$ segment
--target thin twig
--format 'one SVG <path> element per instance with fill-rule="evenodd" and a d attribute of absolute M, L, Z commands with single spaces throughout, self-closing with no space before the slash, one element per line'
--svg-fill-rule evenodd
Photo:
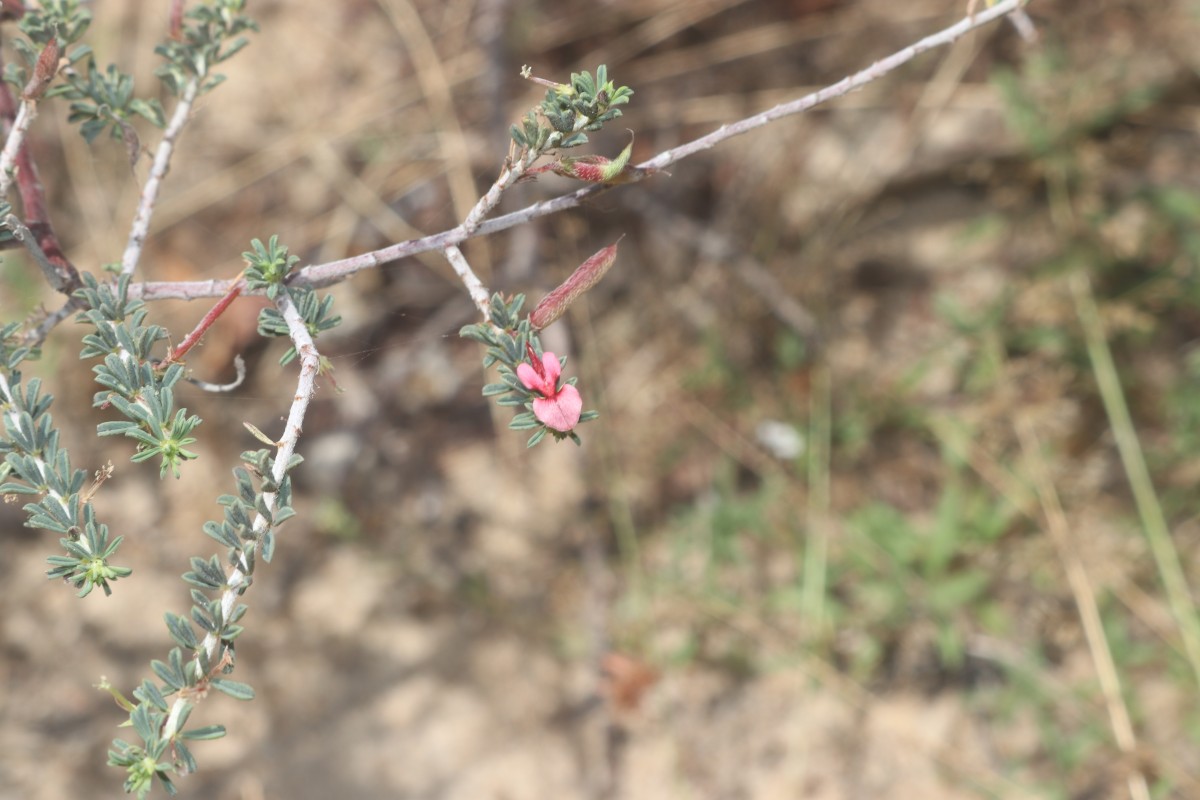
<path fill-rule="evenodd" d="M 49 314 L 39 322 L 37 326 L 28 330 L 23 334 L 22 343 L 28 346 L 36 347 L 40 345 L 54 328 L 70 316 L 82 310 L 85 306 L 84 302 L 76 297 L 72 297 L 57 310 Z"/>
<path fill-rule="evenodd" d="M 29 127 L 36 116 L 36 102 L 22 100 L 18 108 L 16 116 L 12 124 L 4 147 L 0 154 L 0 197 L 6 196 L 12 185 L 18 154 L 24 145 Z"/>
<path fill-rule="evenodd" d="M 219 301 L 208 311 L 190 334 L 184 338 L 178 346 L 170 349 L 164 361 L 164 365 L 180 360 L 202 337 L 213 324 L 236 298 L 241 295 L 244 284 L 238 279 Z"/>
<path fill-rule="evenodd" d="M 1036 28 L 1032 20 L 1022 7 L 1011 13 L 1008 18 L 1014 28 L 1026 43 L 1033 44 L 1037 42 L 1039 38 Z"/>
<path fill-rule="evenodd" d="M 443 232 L 399 243 L 360 255 L 303 268 L 289 281 L 289 285 L 319 288 L 342 282 L 360 270 L 376 268 L 409 256 L 458 245 L 474 236 L 496 233 L 576 206 L 613 187 L 595 184 L 490 220 L 483 219 L 498 203 L 503 191 L 520 177 L 519 165 L 506 168 L 462 224 Z M 643 170 L 658 170 L 733 137 L 756 129 L 784 117 L 806 111 L 817 105 L 844 95 L 882 77 L 926 51 L 949 44 L 966 34 L 1020 8 L 1023 0 L 1004 0 L 992 7 L 926 38 L 829 87 L 720 128 L 707 135 L 664 152 L 637 166 Z M 196 299 L 223 295 L 229 288 L 231 281 L 205 281 L 201 282 L 152 282 L 130 286 L 131 295 L 147 300 L 162 299 Z M 645 178 L 640 174 L 632 182 Z"/>
<path fill-rule="evenodd" d="M 926 51 L 950 44 L 971 31 L 1020 8 L 1024 0 L 1005 0 L 991 8 L 923 39 L 834 84 L 794 101 L 778 105 L 764 112 L 721 127 L 709 134 L 661 154 L 637 166 L 646 169 L 664 169 L 675 162 L 701 151 L 709 149 L 721 142 L 764 126 L 781 118 L 809 110 L 817 105 L 859 89 L 891 72 Z"/>
<path fill-rule="evenodd" d="M 482 196 L 455 230 L 465 240 L 475 234 L 483 220 L 499 203 L 504 191 L 516 183 L 538 157 L 538 153 L 524 153 L 515 163 L 510 158 L 489 190 Z M 489 318 L 488 303 L 490 294 L 470 265 L 456 242 L 444 247 L 443 252 L 464 285 L 485 320 Z"/>
<path fill-rule="evenodd" d="M 460 248 L 456 245 L 452 245 L 443 251 L 455 272 L 463 282 L 473 302 L 485 319 L 489 318 L 489 292 L 470 266 Z"/>
<path fill-rule="evenodd" d="M 25 247 L 39 267 L 48 281 L 55 290 L 62 291 L 61 283 L 62 277 L 55 265 L 51 263 L 37 242 L 37 237 L 19 219 L 15 214 L 9 214 L 4 218 L 2 225 L 11 231 L 15 239 Z"/>
<path fill-rule="evenodd" d="M 320 356 L 301 316 L 287 292 L 281 292 L 275 303 L 288 327 L 289 335 L 298 354 L 301 366 L 297 386 L 285 425 L 283 436 L 278 440 L 272 478 L 277 485 L 283 481 L 300 435 L 308 406 L 315 392 L 315 382 L 320 366 Z M 245 561 L 232 569 L 226 580 L 226 587 L 221 597 L 222 618 L 228 620 L 244 591 L 247 577 Z M 163 738 L 169 739 L 178 732 L 184 709 L 189 703 L 186 699 L 180 697 L 175 700 L 162 732 Z M 219 642 L 217 636 L 210 632 L 205 637 L 200 647 L 217 670 L 214 660 Z M 268 520 L 261 514 L 254 519 L 253 530 L 260 535 L 268 528 Z M 263 501 L 269 513 L 275 510 L 277 493 L 263 493 Z"/>
<path fill-rule="evenodd" d="M 136 268 L 148 234 L 151 219 L 162 183 L 168 171 L 175 144 L 187 121 L 199 90 L 199 79 L 194 79 L 185 86 L 179 102 L 156 150 L 151 170 L 144 185 L 122 260 L 121 275 L 131 275 Z"/>
<path fill-rule="evenodd" d="M 451 197 L 457 214 L 465 213 L 477 194 L 471 168 L 466 138 L 453 96 L 450 80 L 425 23 L 412 0 L 391 0 L 379 4 L 402 38 L 414 64 L 415 76 L 420 87 L 427 107 L 434 117 L 434 131 L 446 170 Z"/>

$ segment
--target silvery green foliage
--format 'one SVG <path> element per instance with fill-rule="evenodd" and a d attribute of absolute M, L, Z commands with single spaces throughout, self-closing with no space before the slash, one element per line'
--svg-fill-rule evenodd
<path fill-rule="evenodd" d="M 527 113 L 520 126 L 514 124 L 510 130 L 511 137 L 518 147 L 540 154 L 552 149 L 570 148 L 586 143 L 589 139 L 584 131 L 599 131 L 604 124 L 621 116 L 622 112 L 618 106 L 628 103 L 634 91 L 627 86 L 618 87 L 608 78 L 606 66 L 602 64 L 597 70 L 595 78 L 587 71 L 571 74 L 570 84 L 552 84 L 538 108 Z"/>
<path fill-rule="evenodd" d="M 9 43 L 18 57 L 4 66 L 4 80 L 19 90 L 25 85 L 43 47 L 56 38 L 61 43 L 74 46 L 88 29 L 92 19 L 91 12 L 77 0 L 44 0 L 36 7 L 26 8 L 20 20 L 19 29 L 24 37 L 13 37 Z M 66 50 L 66 59 L 72 65 L 91 55 L 91 47 L 80 44 Z M 49 96 L 61 95 L 65 90 L 66 84 L 61 84 Z"/>
<path fill-rule="evenodd" d="M 234 647 L 247 607 L 238 600 L 252 583 L 257 563 L 273 558 L 276 527 L 292 516 L 290 470 L 302 460 L 297 455 L 278 465 L 269 449 L 242 453 L 242 465 L 233 470 L 234 491 L 217 499 L 224 516 L 203 528 L 224 550 L 207 558 L 193 557 L 183 580 L 192 586 L 190 615 L 165 614 L 167 631 L 175 645 L 164 659 L 151 662 L 153 676 L 140 682 L 129 699 L 109 684 L 102 684 L 128 713 L 132 735 L 113 740 L 108 763 L 125 769 L 125 791 L 145 797 L 155 785 L 174 795 L 174 779 L 197 769 L 187 742 L 224 736 L 223 725 L 186 728 L 192 708 L 211 688 L 239 699 L 252 699 L 252 688 L 229 677 L 236 664 Z M 49 577 L 63 579 L 85 596 L 98 586 L 107 594 L 132 571 L 111 563 L 122 540 L 97 520 L 91 500 L 112 470 L 102 470 L 90 484 L 86 470 L 73 466 L 49 411 L 53 399 L 38 379 L 23 379 L 21 364 L 37 357 L 33 334 L 14 322 L 0 329 L 0 494 L 26 497 L 27 525 L 57 532 L 64 552 L 50 557 Z M 81 309 L 75 320 L 91 327 L 82 340 L 81 358 L 94 360 L 95 406 L 115 417 L 98 424 L 98 436 L 122 436 L 133 441 L 132 462 L 157 461 L 161 478 L 181 475 L 183 464 L 198 456 L 189 449 L 201 420 L 177 405 L 175 391 L 185 377 L 185 366 L 163 353 L 168 331 L 149 321 L 145 304 L 131 294 L 128 274 L 107 282 L 85 273 L 72 301 Z M 132 78 L 114 67 L 98 70 L 89 47 L 74 44 L 85 32 L 92 16 L 77 0 L 45 0 L 37 7 L 20 10 L 22 34 L 10 40 L 16 56 L 5 68 L 4 80 L 20 89 L 44 53 L 64 49 L 65 69 L 46 72 L 53 84 L 40 97 L 48 103 L 57 96 L 69 101 L 68 115 L 89 142 L 105 131 L 137 147 L 131 121 L 138 117 L 163 128 L 166 116 L 158 100 L 136 98 Z M 256 28 L 242 13 L 245 0 L 209 0 L 173 21 L 172 36 L 156 50 L 167 61 L 157 72 L 171 93 L 184 98 L 213 89 L 222 78 L 211 70 L 247 44 L 242 33 Z M 275 299 L 286 293 L 313 335 L 338 324 L 329 299 L 319 300 L 312 290 L 287 287 L 285 281 L 296 260 L 273 236 L 266 247 L 256 239 L 247 257 L 246 285 Z M 262 320 L 263 335 L 288 335 L 287 324 L 273 308 Z M 14 210 L 0 200 L 0 221 Z"/>
<path fill-rule="evenodd" d="M 274 300 L 282 293 L 286 292 L 302 317 L 309 334 L 313 337 L 340 324 L 341 317 L 332 313 L 333 299 L 330 294 L 319 300 L 315 291 L 309 288 L 288 286 L 286 282 L 288 275 L 299 261 L 299 257 L 288 254 L 288 248 L 279 244 L 277 236 L 272 236 L 266 246 L 258 239 L 252 240 L 252 249 L 242 254 L 248 265 L 243 275 L 248 290 L 264 292 L 269 299 Z M 258 333 L 265 337 L 289 337 L 289 329 L 281 313 L 275 307 L 268 307 L 259 312 Z M 294 345 L 281 357 L 280 364 L 287 365 L 297 357 Z"/>
<path fill-rule="evenodd" d="M 93 276 L 84 274 L 84 285 L 77 294 L 89 307 L 78 316 L 78 321 L 92 324 L 96 330 L 84 337 L 81 358 L 103 358 L 93 369 L 96 382 L 105 388 L 95 394 L 93 404 L 97 408 L 113 408 L 128 419 L 101 423 L 97 430 L 100 436 L 122 435 L 134 440 L 138 445 L 132 460 L 136 463 L 160 457 L 160 478 L 170 471 L 179 479 L 181 464 L 198 456 L 186 448 L 197 440 L 191 434 L 201 421 L 196 415 L 188 415 L 186 409 L 174 410 L 174 387 L 184 375 L 185 368 L 177 362 L 160 368 L 152 353 L 156 343 L 166 338 L 167 333 L 160 325 L 145 325 L 147 312 L 142 301 L 128 299 L 129 277 L 121 275 L 116 285 L 100 284 Z"/>
<path fill-rule="evenodd" d="M 98 586 L 108 595 L 112 592 L 111 583 L 130 574 L 132 570 L 109 563 L 121 543 L 121 536 L 110 540 L 107 526 L 99 523 L 85 486 L 87 471 L 72 467 L 69 455 L 60 445 L 60 438 L 49 411 L 53 397 L 42 392 L 41 382 L 35 378 L 24 383 L 19 367 L 22 362 L 37 357 L 37 351 L 21 342 L 19 324 L 13 323 L 0 329 L 0 451 L 4 459 L 0 467 L 0 494 L 37 497 L 22 508 L 28 516 L 25 526 L 44 529 L 60 535 L 65 554 L 48 557 L 51 567 L 47 577 L 63 579 L 78 589 L 81 598 Z"/>
<path fill-rule="evenodd" d="M 229 59 L 249 43 L 242 33 L 258 30 L 257 24 L 250 18 L 241 13 L 245 8 L 246 0 L 216 0 L 208 3 L 197 5 L 186 13 L 184 22 L 177 38 L 169 39 L 157 47 L 155 52 L 167 61 L 155 72 L 172 93 L 178 95 L 190 80 L 199 80 L 201 93 L 209 91 L 224 81 L 224 76 L 211 71 L 213 66 Z"/>
<path fill-rule="evenodd" d="M 165 616 L 168 631 L 175 644 L 166 661 L 153 660 L 151 667 L 158 681 L 144 679 L 134 693 L 136 704 L 111 691 L 130 712 L 131 726 L 141 741 L 136 743 L 114 738 L 108 764 L 126 769 L 125 790 L 145 797 L 157 780 L 169 794 L 175 792 L 172 774 L 187 775 L 198 766 L 185 741 L 219 738 L 225 734 L 224 726 L 212 725 L 188 730 L 184 727 L 196 701 L 213 689 L 240 700 L 253 700 L 254 692 L 251 686 L 228 678 L 236 663 L 235 641 L 244 629 L 239 623 L 248 607 L 236 600 L 250 587 L 259 554 L 269 563 L 274 552 L 274 529 L 295 514 L 291 504 L 291 481 L 287 473 L 302 460 L 294 455 L 281 481 L 274 481 L 275 462 L 268 450 L 243 452 L 243 465 L 234 470 L 236 494 L 217 498 L 225 510 L 222 522 L 206 522 L 204 532 L 226 548 L 225 557 L 191 558 L 191 569 L 182 578 L 193 586 L 190 619 L 168 612 Z"/>

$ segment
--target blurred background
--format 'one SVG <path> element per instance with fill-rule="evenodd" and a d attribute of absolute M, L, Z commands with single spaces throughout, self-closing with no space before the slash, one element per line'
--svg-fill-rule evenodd
<path fill-rule="evenodd" d="M 259 693 L 250 704 L 215 695 L 194 712 L 193 724 L 226 724 L 229 736 L 194 747 L 201 771 L 181 782 L 182 797 L 488 800 L 643 798 L 1039 798 L 1200 797 L 1200 631 L 1187 587 L 1200 585 L 1200 236 L 1199 7 L 1189 0 L 1036 0 L 1029 9 L 1041 39 L 1027 44 L 1006 21 L 922 57 L 858 93 L 729 142 L 575 209 L 470 244 L 466 253 L 491 289 L 541 297 L 587 256 L 624 235 L 614 270 L 544 336 L 601 419 L 580 428 L 584 447 L 546 442 L 531 451 L 482 396 L 481 348 L 456 334 L 476 313 L 446 263 L 434 253 L 363 273 L 333 290 L 344 324 L 317 342 L 336 369 L 309 410 L 295 476 L 298 516 L 281 529 L 275 560 L 255 576 L 236 675 Z M 311 265 L 454 226 L 499 172 L 513 122 L 543 95 L 519 70 L 557 81 L 601 64 L 637 94 L 585 151 L 614 156 L 635 132 L 635 161 L 842 78 L 966 15 L 966 0 L 339 0 L 253 1 L 261 32 L 223 71 L 229 80 L 200 101 L 173 163 L 139 275 L 148 281 L 233 277 L 251 240 L 274 234 Z M 117 470 L 95 500 L 135 576 L 84 600 L 44 578 L 52 537 L 23 527 L 18 505 L 0 506 L 0 799 L 116 796 L 123 776 L 103 763 L 124 713 L 92 686 L 105 675 L 127 693 L 170 648 L 162 612 L 187 612 L 186 560 L 215 550 L 203 532 L 241 451 L 257 447 L 242 421 L 277 436 L 295 385 L 295 368 L 277 365 L 287 343 L 255 336 L 259 301 L 242 299 L 225 314 L 187 363 L 198 378 L 228 381 L 235 353 L 250 361 L 249 381 L 229 397 L 183 387 L 178 401 L 203 417 L 197 460 L 177 482 L 130 462 L 127 442 L 95 440 L 90 373 L 77 362 L 82 327 L 62 324 L 28 372 L 49 379 L 75 462 L 93 471 L 111 459 Z M 119 258 L 147 164 L 131 169 L 120 141 L 85 144 L 56 103 L 44 103 L 32 137 L 60 234 L 75 264 L 92 271 Z M 96 0 L 90 44 L 151 94 L 167 3 Z M 18 252 L 0 263 L 4 319 L 60 304 Z M 180 340 L 211 303 L 154 303 L 150 315 Z M 574 189 L 550 174 L 510 191 L 503 212 Z"/>

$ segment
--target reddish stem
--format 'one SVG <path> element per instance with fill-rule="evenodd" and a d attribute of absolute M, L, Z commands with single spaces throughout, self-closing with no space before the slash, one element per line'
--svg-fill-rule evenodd
<path fill-rule="evenodd" d="M 58 281 L 54 289 L 68 295 L 81 285 L 77 269 L 65 256 L 58 238 L 51 224 L 45 198 L 44 188 L 26 141 L 20 149 L 15 162 L 16 180 L 25 217 L 24 222 L 35 237 L 39 246 L 48 260 L 58 271 Z M 16 116 L 16 104 L 8 84 L 0 81 L 0 116 L 10 125 Z"/>
<path fill-rule="evenodd" d="M 191 333 L 181 341 L 178 347 L 171 348 L 165 359 L 161 363 L 162 367 L 178 361 L 196 344 L 220 316 L 240 294 L 244 285 L 239 277 L 228 291 L 206 314 Z"/>

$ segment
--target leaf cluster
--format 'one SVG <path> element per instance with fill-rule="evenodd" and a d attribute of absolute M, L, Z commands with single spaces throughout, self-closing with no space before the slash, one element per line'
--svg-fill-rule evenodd
<path fill-rule="evenodd" d="M 178 95 L 186 84 L 193 80 L 199 81 L 200 93 L 209 92 L 222 82 L 226 76 L 210 72 L 214 66 L 229 59 L 248 44 L 248 39 L 240 34 L 258 30 L 257 24 L 242 12 L 246 5 L 245 0 L 213 0 L 188 11 L 179 38 L 169 40 L 158 46 L 155 52 L 167 61 L 155 73 L 173 94 Z"/>
<path fill-rule="evenodd" d="M 235 641 L 245 629 L 239 624 L 248 607 L 238 602 L 226 614 L 222 596 L 231 591 L 240 596 L 251 584 L 260 547 L 263 560 L 270 562 L 275 547 L 274 529 L 293 515 L 291 482 L 286 470 L 281 481 L 273 479 L 275 463 L 268 450 L 242 452 L 243 465 L 234 470 L 236 494 L 221 496 L 217 502 L 225 508 L 223 521 L 205 523 L 204 532 L 227 548 L 226 557 L 191 558 L 191 569 L 182 578 L 193 586 L 190 618 L 167 612 L 165 619 L 169 634 L 177 646 L 171 649 L 166 661 L 154 660 L 150 667 L 161 683 L 145 678 L 133 694 L 139 703 L 128 703 L 131 724 L 142 744 L 114 739 L 108 764 L 126 769 L 125 790 L 145 797 L 157 779 L 170 794 L 174 791 L 171 773 L 188 774 L 196 769 L 196 761 L 183 740 L 214 739 L 225 735 L 225 728 L 217 724 L 185 731 L 184 727 L 196 700 L 212 688 L 240 700 L 252 700 L 255 692 L 249 685 L 227 678 L 236 665 Z M 289 472 L 302 458 L 294 455 L 287 468 Z M 176 720 L 170 721 L 173 705 L 179 703 Z"/>
<path fill-rule="evenodd" d="M 133 95 L 133 78 L 110 63 L 104 71 L 98 70 L 91 47 L 79 44 L 66 52 L 67 67 L 61 71 L 64 81 L 46 92 L 45 97 L 60 96 L 70 100 L 68 122 L 81 123 L 81 133 L 90 144 L 107 129 L 114 138 L 137 141 L 129 122 L 140 116 L 161 129 L 166 123 L 162 105 L 156 99 L 142 100 Z M 73 44 L 83 35 L 91 21 L 91 13 L 80 6 L 79 0 L 51 0 L 28 10 L 19 25 L 26 38 L 13 38 L 12 44 L 18 58 L 5 66 L 4 79 L 19 89 L 25 85 L 42 49 L 55 38 L 65 45 Z M 78 70 L 72 68 L 80 63 L 84 66 Z"/>
<path fill-rule="evenodd" d="M 276 300 L 282 291 L 288 294 L 303 319 L 309 334 L 315 338 L 322 332 L 336 327 L 341 321 L 341 316 L 333 314 L 333 298 L 331 294 L 319 299 L 315 291 L 306 287 L 293 287 L 286 284 L 288 276 L 299 261 L 299 257 L 288 253 L 288 248 L 279 244 L 278 235 L 273 235 L 265 247 L 259 239 L 252 240 L 252 249 L 242 254 L 248 265 L 243 275 L 248 290 L 264 292 L 270 300 Z M 258 333 L 265 337 L 289 337 L 287 322 L 276 308 L 265 308 L 259 314 Z M 285 352 L 279 364 L 286 365 L 296 358 L 297 352 L 294 345 Z"/>
<path fill-rule="evenodd" d="M 132 76 L 122 72 L 112 63 L 103 71 L 97 69 L 94 58 L 89 57 L 83 72 L 67 71 L 65 84 L 50 90 L 48 96 L 61 96 L 70 100 L 68 122 L 80 124 L 80 133 L 88 143 L 92 142 L 107 129 L 113 139 L 137 140 L 130 124 L 133 117 L 141 117 L 160 129 L 165 127 L 165 111 L 157 99 L 142 99 L 134 96 L 134 82 Z"/>
<path fill-rule="evenodd" d="M 175 795 L 177 790 L 170 775 L 171 771 L 185 774 L 196 768 L 196 762 L 184 740 L 208 740 L 224 737 L 225 727 L 218 725 L 204 726 L 181 732 L 175 737 L 164 737 L 159 734 L 167 717 L 165 696 L 155 685 L 147 680 L 134 693 L 140 698 L 148 698 L 134 708 L 130 716 L 130 723 L 133 729 L 144 742 L 144 746 L 133 745 L 119 738 L 114 739 L 108 754 L 108 764 L 126 769 L 125 792 L 143 798 L 149 793 L 157 779 L 168 794 Z M 166 669 L 184 669 L 177 647 L 171 654 L 170 666 L 158 661 Z M 225 683 L 245 686 L 232 681 L 217 681 L 209 681 L 213 687 L 223 690 Z M 192 709 L 190 704 L 184 707 L 181 724 L 186 721 Z"/>
<path fill-rule="evenodd" d="M 527 317 L 521 318 L 520 313 L 526 299 L 522 293 L 506 301 L 499 292 L 491 298 L 489 308 L 489 321 L 465 326 L 460 330 L 460 336 L 486 345 L 483 361 L 485 370 L 496 365 L 500 382 L 486 384 L 481 391 L 485 397 L 495 397 L 499 406 L 523 408 L 509 423 L 509 428 L 515 430 L 535 430 L 527 443 L 528 447 L 536 446 L 549 433 L 557 439 L 569 438 L 577 444 L 582 442 L 574 431 L 565 433 L 549 428 L 534 416 L 532 404 L 537 395 L 522 383 L 516 372 L 517 365 L 527 361 L 527 354 L 531 348 L 539 359 L 543 353 L 542 346 Z M 584 411 L 580 418 L 581 423 L 595 419 L 599 416 L 597 411 Z M 578 378 L 569 378 L 566 383 L 574 385 Z M 565 365 L 566 357 L 559 357 L 560 364 Z"/>
<path fill-rule="evenodd" d="M 97 522 L 93 506 L 85 494 L 86 470 L 72 468 L 68 452 L 60 446 L 59 435 L 49 412 L 53 397 L 42 392 L 40 381 L 35 378 L 24 383 L 17 367 L 23 360 L 36 356 L 36 350 L 21 343 L 18 334 L 20 326 L 13 323 L 0 328 L 0 457 L 0 494 L 7 496 L 30 496 L 38 499 L 25 505 L 26 527 L 41 528 L 58 534 L 66 555 L 49 557 L 49 579 L 62 578 L 78 590 L 81 598 L 98 586 L 111 595 L 111 582 L 129 575 L 132 570 L 109 563 L 122 542 L 121 536 L 110 540 L 107 526 Z"/>
<path fill-rule="evenodd" d="M 82 6 L 79 0 L 46 0 L 37 7 L 27 8 L 19 24 L 19 29 L 26 38 L 12 37 L 10 41 L 17 58 L 4 65 L 4 80 L 20 90 L 25 86 L 43 48 L 56 39 L 62 45 L 73 45 L 84 35 L 92 20 L 91 12 Z M 69 66 L 77 63 L 90 56 L 92 51 L 88 45 L 78 45 L 66 51 L 66 60 Z M 64 86 L 48 91 L 47 96 L 62 93 Z"/>
<path fill-rule="evenodd" d="M 97 66 L 90 47 L 82 44 L 67 51 L 68 68 L 62 71 L 65 81 L 47 91 L 45 97 L 62 96 L 70 101 L 68 122 L 80 123 L 80 132 L 89 144 L 107 130 L 113 138 L 128 142 L 132 154 L 137 152 L 137 136 L 130 122 L 139 116 L 160 129 L 166 126 L 165 112 L 159 100 L 136 98 L 133 78 L 112 64 L 101 70 Z M 242 13 L 246 0 L 213 0 L 189 10 L 177 38 L 168 39 L 154 50 L 167 61 L 155 72 L 172 94 L 179 95 L 187 83 L 197 80 L 200 93 L 212 90 L 225 78 L 211 71 L 213 66 L 229 59 L 249 42 L 241 33 L 257 29 L 256 23 Z M 38 8 L 28 9 L 19 26 L 27 38 L 15 38 L 12 43 L 19 58 L 5 66 L 4 79 L 18 88 L 24 87 L 42 48 L 56 36 L 61 43 L 72 44 L 82 36 L 91 22 L 91 13 L 80 6 L 79 0 L 47 0 Z M 80 63 L 84 63 L 80 70 L 69 68 Z"/>
<path fill-rule="evenodd" d="M 243 252 L 242 257 L 248 263 L 243 275 L 247 289 L 252 292 L 264 292 L 272 302 L 286 289 L 285 280 L 294 267 L 301 259 L 295 255 L 290 255 L 287 247 L 280 244 L 278 235 L 273 235 L 265 246 L 258 238 L 252 241 L 250 251 Z"/>
<path fill-rule="evenodd" d="M 92 21 L 92 12 L 79 0 L 42 0 L 35 6 L 26 6 L 18 28 L 39 49 L 50 42 L 56 35 L 62 42 L 73 43 L 81 39 Z M 38 53 L 34 52 L 34 60 Z"/>
<path fill-rule="evenodd" d="M 519 148 L 538 155 L 555 148 L 568 148 L 581 145 L 589 141 L 585 131 L 598 131 L 608 122 L 620 117 L 623 113 L 618 106 L 628 103 L 634 91 L 627 86 L 618 87 L 608 78 L 606 65 L 599 65 L 594 78 L 589 72 L 573 73 L 569 84 L 554 84 L 547 91 L 539 106 L 527 113 L 520 125 L 513 125 L 510 130 L 511 137 Z"/>
<path fill-rule="evenodd" d="M 115 284 L 100 284 L 93 276 L 84 274 L 84 285 L 76 294 L 88 307 L 76 319 L 91 324 L 96 329 L 84 337 L 80 359 L 101 357 L 103 362 L 93 367 L 96 382 L 105 388 L 95 394 L 93 404 L 96 408 L 114 408 L 128 419 L 121 421 L 105 421 L 98 426 L 99 436 L 122 435 L 137 441 L 137 450 L 132 458 L 135 463 L 160 457 L 160 478 L 170 471 L 179 479 L 181 464 L 198 456 L 186 448 L 197 440 L 191 434 L 201 421 L 199 417 L 187 414 L 187 409 L 174 410 L 174 387 L 184 375 L 184 367 L 177 362 L 161 368 L 154 359 L 151 351 L 156 343 L 166 338 L 166 331 L 161 326 L 145 323 L 147 312 L 142 301 L 128 298 L 129 276 L 121 276 Z"/>

